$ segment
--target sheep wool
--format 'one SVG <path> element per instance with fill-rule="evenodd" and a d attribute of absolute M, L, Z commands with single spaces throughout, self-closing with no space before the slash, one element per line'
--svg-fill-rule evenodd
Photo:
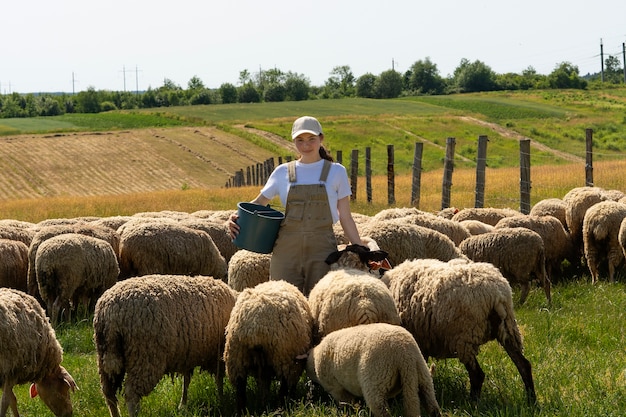
<path fill-rule="evenodd" d="M 260 400 L 269 398 L 271 380 L 275 377 L 280 381 L 280 395 L 285 398 L 293 394 L 298 381 L 304 370 L 304 364 L 295 361 L 296 356 L 308 350 L 312 344 L 312 315 L 307 300 L 297 287 L 285 281 L 279 280 L 265 282 L 244 290 L 239 294 L 226 329 L 226 341 L 224 355 L 227 376 L 236 390 L 237 410 L 241 415 L 246 407 L 246 388 L 248 375 L 255 376 L 259 392 L 257 396 Z"/>
<path fill-rule="evenodd" d="M 544 290 L 547 300 L 551 303 L 551 284 L 546 271 L 545 250 L 542 238 L 539 234 L 531 230 L 521 227 L 509 228 L 495 228 L 492 232 L 473 236 L 463 241 L 459 247 L 462 252 L 470 259 L 477 262 L 488 262 L 496 266 L 511 283 L 521 285 L 520 304 L 524 303 L 530 291 L 530 283 L 535 276 Z"/>
<path fill-rule="evenodd" d="M 264 254 L 246 250 L 242 248 L 233 254 L 228 264 L 228 284 L 235 290 L 239 292 L 247 288 L 253 287 L 263 282 L 269 281 L 270 277 L 270 266 L 271 254 Z"/>
<path fill-rule="evenodd" d="M 384 274 L 383 281 L 388 284 L 399 311 L 403 327 L 412 334 L 420 347 L 425 359 L 431 357 L 436 359 L 457 358 L 466 366 L 470 380 L 470 394 L 473 399 L 479 398 L 485 376 L 477 360 L 480 346 L 495 338 L 503 347 L 518 369 L 525 387 L 528 401 L 534 404 L 536 397 L 530 362 L 524 357 L 522 338 L 515 317 L 510 285 L 495 266 L 488 263 L 479 263 L 462 260 L 443 262 L 433 259 L 419 259 L 404 262 Z"/>
<path fill-rule="evenodd" d="M 17 289 L 26 292 L 27 288 L 28 258 L 28 248 L 24 242 L 13 240 L 0 238 L 0 287 L 5 287 Z"/>
<path fill-rule="evenodd" d="M 16 397 L 13 393 L 13 386 L 31 382 L 31 396 L 39 394 L 46 405 L 56 416 L 68 417 L 72 415 L 72 405 L 69 392 L 77 389 L 76 383 L 71 376 L 61 365 L 63 353 L 55 333 L 38 301 L 33 297 L 21 291 L 7 288 L 0 288 L 0 345 L 2 349 L 2 356 L 0 360 L 0 385 L 4 391 L 0 403 L 0 417 L 5 417 L 9 408 L 15 416 L 19 416 Z"/>
<path fill-rule="evenodd" d="M 494 226 L 504 217 L 516 216 L 521 214 L 519 211 L 507 208 L 480 207 L 482 208 L 463 208 L 453 215 L 452 220 L 459 222 L 465 220 L 478 220 L 484 223 Z"/>
<path fill-rule="evenodd" d="M 562 224 L 566 231 L 570 232 L 567 227 L 566 214 L 565 216 L 566 208 L 566 204 L 563 199 L 557 198 L 547 198 L 537 202 L 530 210 L 529 215 L 536 216 L 545 216 L 549 215 L 554 217 L 558 219 Z"/>
<path fill-rule="evenodd" d="M 211 372 L 215 377 L 220 396 L 222 392 L 223 376 L 222 356 L 225 330 L 237 294 L 223 281 L 203 276 L 147 275 L 118 282 L 101 296 L 96 305 L 93 324 L 100 382 L 111 417 L 120 417 L 116 395 L 123 387 L 129 416 L 136 416 L 139 411 L 141 398 L 149 394 L 164 375 L 178 373 L 183 374 L 183 389 L 180 405 L 185 406 L 187 399 L 187 391 L 192 373 L 195 367 Z"/>
<path fill-rule="evenodd" d="M 401 393 L 403 402 L 405 416 L 421 416 L 420 396 L 424 401 L 424 405 L 429 416 L 441 416 L 441 411 L 437 402 L 431 374 L 415 340 L 409 332 L 400 326 L 383 323 L 373 323 L 338 330 L 329 334 L 316 346 L 309 351 L 307 359 L 307 375 L 331 394 L 337 402 L 354 402 L 355 397 L 363 397 L 374 417 L 391 417 L 387 400 Z"/>
<path fill-rule="evenodd" d="M 64 310 L 68 316 L 82 304 L 87 312 L 92 312 L 98 297 L 106 290 L 116 283 L 120 272 L 116 254 L 109 243 L 101 239 L 76 233 L 64 233 L 47 239 L 40 244 L 35 256 L 35 271 L 40 295 L 44 301 L 53 326 L 58 323 Z"/>
<path fill-rule="evenodd" d="M 619 242 L 619 230 L 623 220 L 626 218 L 626 204 L 611 200 L 607 200 L 595 204 L 586 211 L 583 221 L 583 237 L 584 253 L 592 279 L 592 283 L 598 282 L 599 277 L 601 262 L 605 260 L 608 264 L 609 281 L 614 283 L 616 271 L 624 261 L 624 253 Z"/>

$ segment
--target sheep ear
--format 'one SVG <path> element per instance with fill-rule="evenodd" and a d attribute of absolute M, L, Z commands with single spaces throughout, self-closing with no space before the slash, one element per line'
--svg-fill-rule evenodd
<path fill-rule="evenodd" d="M 30 396 L 31 398 L 35 398 L 38 394 L 38 392 L 35 384 L 33 383 L 31 383 L 30 388 Z"/>
<path fill-rule="evenodd" d="M 328 265 L 338 262 L 339 258 L 340 258 L 344 251 L 337 251 L 333 252 L 329 255 L 328 256 L 325 261 Z"/>
<path fill-rule="evenodd" d="M 296 358 L 297 361 L 303 361 L 308 359 L 308 353 L 304 353 L 304 354 L 297 355 Z"/>
<path fill-rule="evenodd" d="M 370 260 L 379 262 L 384 260 L 388 257 L 388 253 L 386 251 L 380 250 L 370 251 L 369 256 Z"/>

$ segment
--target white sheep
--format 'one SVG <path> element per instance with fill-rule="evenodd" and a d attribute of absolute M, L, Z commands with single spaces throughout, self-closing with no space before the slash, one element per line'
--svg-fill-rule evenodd
<path fill-rule="evenodd" d="M 569 232 L 566 219 L 566 208 L 567 206 L 564 200 L 559 198 L 554 197 L 552 198 L 547 198 L 539 201 L 533 206 L 528 214 L 534 216 L 544 216 L 549 215 L 554 217 L 558 219 L 562 224 L 565 230 Z"/>
<path fill-rule="evenodd" d="M 499 221 L 495 227 L 497 228 L 524 227 L 538 233 L 541 237 L 544 243 L 546 267 L 546 271 L 552 282 L 555 277 L 562 275 L 562 270 L 561 266 L 564 260 L 568 260 L 571 264 L 577 262 L 577 252 L 569 234 L 561 222 L 556 217 L 549 215 L 540 216 L 532 215 L 519 215 L 505 218 Z"/>
<path fill-rule="evenodd" d="M 222 357 L 225 329 L 237 294 L 223 281 L 203 276 L 147 275 L 118 282 L 101 296 L 96 305 L 93 324 L 100 383 L 111 417 L 120 417 L 116 395 L 123 387 L 129 416 L 136 416 L 139 411 L 141 398 L 149 394 L 164 375 L 178 373 L 183 374 L 183 389 L 180 406 L 186 405 L 188 388 L 193 369 L 199 367 L 214 374 L 220 397 L 223 389 L 223 366 Z"/>
<path fill-rule="evenodd" d="M 442 233 L 429 228 L 412 224 L 401 218 L 387 220 L 371 221 L 361 226 L 359 230 L 361 236 L 366 236 L 374 240 L 382 250 L 388 252 L 388 258 L 392 265 L 396 265 L 408 259 L 423 258 L 433 258 L 445 261 L 456 258 L 465 257 L 451 239 Z"/>
<path fill-rule="evenodd" d="M 237 411 L 241 415 L 246 407 L 246 389 L 248 376 L 253 376 L 256 380 L 258 391 L 258 399 L 265 400 L 269 397 L 270 385 L 273 378 L 280 380 L 280 396 L 286 398 L 293 395 L 298 381 L 304 370 L 304 364 L 295 361 L 296 356 L 309 350 L 312 345 L 312 334 L 313 328 L 311 312 L 306 298 L 295 286 L 285 281 L 278 280 L 261 283 L 252 288 L 247 288 L 239 294 L 226 329 L 226 341 L 224 355 L 227 375 L 236 392 Z"/>
<path fill-rule="evenodd" d="M 572 242 L 581 255 L 584 253 L 584 247 L 582 233 L 582 226 L 585 214 L 588 209 L 595 204 L 610 199 L 603 188 L 586 186 L 584 187 L 576 187 L 567 192 L 563 198 L 566 207 L 565 214 L 567 226 L 571 236 Z"/>
<path fill-rule="evenodd" d="M 120 272 L 116 255 L 109 243 L 101 239 L 76 233 L 64 233 L 47 239 L 40 244 L 35 257 L 35 272 L 39 290 L 53 325 L 57 324 L 65 311 L 66 319 L 70 319 L 72 311 L 76 311 L 81 304 L 87 312 L 92 312 L 97 299 L 106 290 L 116 283 Z"/>
<path fill-rule="evenodd" d="M 269 281 L 270 277 L 270 266 L 271 254 L 258 253 L 244 249 L 241 249 L 235 252 L 228 263 L 228 284 L 235 290 L 240 292 L 247 288 L 253 287 L 260 283 Z"/>
<path fill-rule="evenodd" d="M 521 214 L 519 211 L 508 208 L 480 207 L 482 208 L 463 208 L 453 215 L 452 220 L 459 222 L 465 220 L 478 220 L 484 223 L 494 226 L 498 223 L 498 221 L 505 217 L 515 216 Z"/>
<path fill-rule="evenodd" d="M 157 274 L 204 275 L 226 280 L 227 266 L 226 262 L 208 233 L 181 225 L 174 220 L 168 219 L 157 220 L 140 218 L 126 223 L 118 230 L 120 234 L 119 250 L 121 278 L 144 275 Z"/>
<path fill-rule="evenodd" d="M 441 416 L 441 411 L 437 402 L 431 374 L 413 336 L 401 326 L 384 323 L 372 323 L 338 330 L 329 334 L 316 346 L 300 358 L 307 357 L 307 374 L 311 380 L 321 385 L 338 402 L 354 402 L 355 397 L 363 397 L 374 417 L 391 417 L 387 400 L 401 393 L 403 402 L 405 416 L 421 416 L 420 395 L 429 416 Z"/>
<path fill-rule="evenodd" d="M 476 358 L 482 345 L 494 339 L 502 345 L 520 373 L 529 403 L 535 403 L 536 397 L 530 362 L 524 357 L 522 339 L 515 317 L 510 285 L 494 265 L 487 263 L 479 263 L 457 259 L 447 262 L 431 259 L 417 259 L 403 262 L 385 273 L 382 280 L 388 284 L 399 311 L 403 326 L 413 335 L 426 359 L 457 358 L 464 364 L 470 379 L 470 394 L 473 399 L 479 399 L 485 376 Z"/>
<path fill-rule="evenodd" d="M 472 219 L 468 219 L 459 221 L 459 225 L 460 224 L 467 229 L 470 235 L 476 235 L 486 233 L 493 231 L 494 226 L 485 223 L 478 220 Z"/>
<path fill-rule="evenodd" d="M 588 209 L 585 214 L 582 225 L 584 253 L 585 257 L 592 279 L 592 283 L 597 282 L 599 278 L 600 266 L 604 259 L 608 262 L 609 281 L 614 283 L 616 271 L 624 261 L 624 253 L 619 242 L 619 232 L 622 222 L 626 216 L 626 204 L 610 200 L 606 200 L 595 204 Z"/>
<path fill-rule="evenodd" d="M 21 291 L 7 288 L 0 288 L 0 344 L 2 351 L 0 362 L 0 382 L 3 392 L 0 402 L 0 417 L 5 417 L 10 407 L 14 417 L 18 417 L 17 400 L 13 392 L 13 386 L 31 382 L 31 396 L 39 395 L 48 408 L 58 417 L 69 417 L 73 414 L 70 393 L 78 389 L 74 379 L 61 364 L 63 353 L 54 331 L 38 301 L 33 297 Z"/>
<path fill-rule="evenodd" d="M 547 300 L 551 303 L 551 284 L 546 271 L 545 250 L 542 238 L 538 233 L 522 227 L 510 228 L 495 228 L 492 232 L 473 236 L 463 241 L 459 247 L 462 253 L 472 260 L 478 262 L 488 262 L 496 266 L 511 283 L 521 285 L 520 304 L 524 303 L 530 291 L 530 283 L 533 277 L 537 279 L 544 290 Z"/>
<path fill-rule="evenodd" d="M 223 222 L 218 222 L 215 220 L 206 219 L 189 216 L 191 217 L 179 220 L 179 223 L 190 228 L 207 232 L 210 236 L 227 263 L 229 262 L 231 258 L 239 249 L 235 244 L 232 239 L 227 225 Z"/>
<path fill-rule="evenodd" d="M 26 292 L 27 288 L 28 258 L 28 248 L 26 244 L 20 241 L 0 238 L 0 287 L 7 287 L 17 289 Z"/>

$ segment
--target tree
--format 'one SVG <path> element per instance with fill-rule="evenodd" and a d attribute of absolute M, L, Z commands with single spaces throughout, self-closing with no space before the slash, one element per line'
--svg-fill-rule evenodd
<path fill-rule="evenodd" d="M 261 97 L 258 91 L 251 82 L 249 82 L 239 88 L 239 103 L 257 103 L 261 101 Z"/>
<path fill-rule="evenodd" d="M 464 58 L 454 72 L 454 78 L 456 86 L 459 92 L 468 92 L 491 91 L 495 90 L 497 87 L 495 72 L 488 66 L 484 63 L 478 60 L 471 63 L 466 59 Z"/>
<path fill-rule="evenodd" d="M 375 87 L 377 78 L 374 74 L 370 73 L 366 73 L 358 78 L 356 82 L 356 93 L 357 97 L 368 98 L 375 98 Z"/>
<path fill-rule="evenodd" d="M 616 84 L 620 83 L 623 77 L 623 72 L 621 66 L 620 68 L 620 63 L 617 57 L 610 55 L 605 60 L 604 68 L 605 80 L 612 83 Z"/>
<path fill-rule="evenodd" d="M 402 92 L 402 84 L 403 86 L 402 76 L 395 70 L 391 69 L 383 72 L 380 74 L 375 83 L 375 94 L 376 98 L 395 98 L 399 97 Z"/>
<path fill-rule="evenodd" d="M 280 102 L 285 100 L 286 94 L 286 90 L 284 86 L 278 83 L 273 83 L 266 85 L 264 92 L 264 102 Z"/>
<path fill-rule="evenodd" d="M 580 89 L 585 89 L 587 86 L 587 82 L 579 77 L 579 71 L 578 67 L 568 62 L 562 62 L 557 66 L 553 72 L 548 75 L 548 84 L 550 88 L 559 89 L 569 88 Z"/>
<path fill-rule="evenodd" d="M 304 75 L 288 72 L 285 82 L 286 98 L 287 100 L 296 101 L 300 101 L 308 99 L 310 90 L 310 82 Z"/>
<path fill-rule="evenodd" d="M 197 76 L 193 76 L 188 82 L 188 89 L 191 90 L 201 90 L 205 88 L 205 87 L 202 81 Z"/>
<path fill-rule="evenodd" d="M 413 64 L 410 70 L 410 75 L 408 81 L 408 88 L 420 94 L 443 94 L 445 83 L 443 79 L 439 74 L 436 64 L 432 63 L 428 57 L 424 60 L 419 60 Z"/>
<path fill-rule="evenodd" d="M 77 94 L 78 112 L 85 113 L 98 113 L 100 110 L 100 101 L 98 97 L 98 93 L 92 85 L 86 91 L 82 91 Z"/>
<path fill-rule="evenodd" d="M 350 97 L 354 96 L 355 92 L 355 83 L 356 79 L 348 65 L 334 67 L 331 72 L 331 76 L 327 82 L 327 83 L 331 83 L 337 88 L 340 95 L 344 97 Z"/>
<path fill-rule="evenodd" d="M 221 101 L 223 104 L 236 103 L 238 95 L 237 89 L 233 84 L 229 83 L 223 83 L 219 88 L 219 93 L 221 97 Z"/>

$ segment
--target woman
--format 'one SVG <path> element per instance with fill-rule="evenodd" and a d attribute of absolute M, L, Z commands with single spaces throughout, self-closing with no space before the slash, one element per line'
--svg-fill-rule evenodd
<path fill-rule="evenodd" d="M 295 121 L 292 127 L 292 138 L 300 155 L 298 160 L 279 165 L 272 173 L 260 193 L 251 203 L 266 205 L 278 195 L 285 208 L 285 218 L 282 222 L 273 250 L 270 265 L 270 276 L 272 280 L 285 280 L 295 285 L 307 296 L 312 288 L 330 270 L 325 260 L 330 253 L 338 249 L 332 226 L 336 221 L 340 222 L 346 237 L 352 244 L 362 244 L 357 228 L 351 214 L 349 201 L 351 190 L 346 170 L 341 164 L 335 163 L 322 145 L 324 137 L 321 125 L 315 117 L 303 116 Z M 233 238 L 239 233 L 239 227 L 236 222 L 238 214 L 233 214 L 227 223 Z"/>

